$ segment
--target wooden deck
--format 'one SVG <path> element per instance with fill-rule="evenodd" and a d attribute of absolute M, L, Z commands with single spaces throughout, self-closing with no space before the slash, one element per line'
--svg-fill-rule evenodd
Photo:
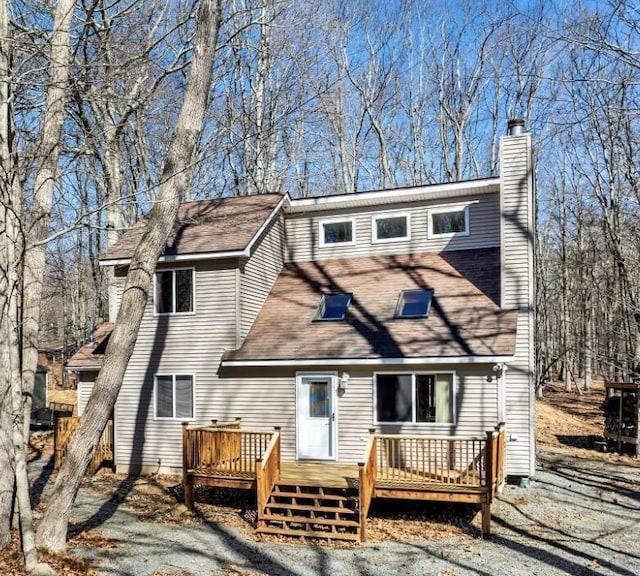
<path fill-rule="evenodd" d="M 183 479 L 186 505 L 193 508 L 193 485 L 220 487 L 251 488 L 256 489 L 258 528 L 261 532 L 364 541 L 366 520 L 371 502 L 374 498 L 409 499 L 482 504 L 482 533 L 490 533 L 490 505 L 503 480 L 504 440 L 504 424 L 484 436 L 468 437 L 440 437 L 376 434 L 372 429 L 363 462 L 353 465 L 332 462 L 280 461 L 280 431 L 243 430 L 237 421 L 232 423 L 216 423 L 192 427 L 185 424 L 183 430 Z"/>

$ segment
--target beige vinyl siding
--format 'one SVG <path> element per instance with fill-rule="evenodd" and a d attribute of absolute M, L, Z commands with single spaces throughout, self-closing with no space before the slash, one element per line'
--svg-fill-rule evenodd
<path fill-rule="evenodd" d="M 356 257 L 403 253 L 467 249 L 472 248 L 494 247 L 499 245 L 500 237 L 499 194 L 495 193 L 456 199 L 451 202 L 451 206 L 460 206 L 469 201 L 469 235 L 450 238 L 445 237 L 429 239 L 427 232 L 428 208 L 433 207 L 442 207 L 450 204 L 441 200 L 421 203 L 403 204 L 365 209 L 324 211 L 312 215 L 289 215 L 286 221 L 287 257 L 288 261 L 305 261 L 317 259 L 348 257 Z M 391 216 L 402 213 L 410 213 L 411 238 L 407 240 L 381 243 L 372 243 L 372 217 L 380 215 Z M 346 218 L 355 217 L 355 233 L 356 243 L 342 246 L 319 246 L 319 223 L 325 219 L 339 219 L 342 215 Z"/>
<path fill-rule="evenodd" d="M 179 469 L 181 465 L 181 423 L 177 420 L 155 420 L 153 416 L 153 390 L 155 374 L 194 374 L 196 388 L 195 415 L 197 420 L 207 419 L 210 414 L 206 406 L 208 391 L 217 385 L 217 371 L 222 351 L 235 347 L 236 281 L 236 262 L 195 263 L 195 314 L 154 316 L 152 300 L 148 303 L 133 353 L 126 372 L 116 408 L 116 426 L 118 431 L 116 441 L 116 466 L 120 471 L 137 470 L 144 464 L 147 471 Z"/>
<path fill-rule="evenodd" d="M 501 180 L 502 194 L 501 207 L 503 218 L 502 241 L 502 307 L 510 309 L 517 308 L 519 312 L 517 327 L 516 352 L 514 360 L 508 364 L 505 393 L 507 445 L 506 472 L 511 475 L 533 476 L 535 472 L 535 439 L 534 435 L 535 417 L 534 386 L 533 370 L 534 364 L 534 249 L 533 242 L 534 226 L 533 169 L 531 161 L 531 141 L 530 134 L 518 137 L 503 137 L 501 149 Z"/>
<path fill-rule="evenodd" d="M 81 371 L 78 373 L 77 392 L 77 415 L 81 417 L 85 409 L 97 377 L 98 373 L 97 371 Z"/>
<path fill-rule="evenodd" d="M 296 372 L 292 369 L 269 376 L 270 369 L 252 370 L 255 375 L 244 378 L 230 376 L 219 381 L 199 396 L 207 405 L 206 419 L 213 418 L 225 421 L 241 416 L 243 427 L 271 428 L 281 426 L 281 447 L 283 460 L 296 460 Z M 457 425 L 414 424 L 376 425 L 377 432 L 440 435 L 472 435 L 483 434 L 497 425 L 497 382 L 494 376 L 489 383 L 486 376 L 493 375 L 492 364 L 468 366 L 417 366 L 412 369 L 417 372 L 456 371 L 456 401 Z M 355 366 L 332 369 L 324 367 L 316 369 L 305 367 L 301 372 L 320 375 L 346 371 L 350 374 L 348 386 L 343 395 L 336 397 L 336 417 L 338 429 L 338 461 L 348 463 L 362 462 L 370 428 L 374 426 L 374 370 Z M 407 372 L 406 367 L 386 368 L 382 371 L 393 373 Z"/>
<path fill-rule="evenodd" d="M 284 224 L 283 219 L 280 214 L 257 242 L 255 250 L 241 271 L 240 290 L 240 316 L 241 320 L 240 335 L 242 341 L 251 327 L 282 268 L 284 260 Z"/>
<path fill-rule="evenodd" d="M 347 370 L 350 374 L 349 386 L 343 396 L 338 398 L 339 450 L 340 461 L 354 463 L 362 461 L 366 447 L 369 428 L 375 427 L 378 433 L 398 433 L 432 435 L 472 435 L 483 434 L 497 425 L 498 385 L 494 377 L 489 383 L 486 376 L 492 373 L 492 365 L 463 366 L 451 365 L 436 366 L 430 365 L 410 367 L 388 367 L 378 370 L 359 371 L 355 369 Z M 456 404 L 457 424 L 414 424 L 408 423 L 374 425 L 374 373 L 440 372 L 456 372 Z"/>

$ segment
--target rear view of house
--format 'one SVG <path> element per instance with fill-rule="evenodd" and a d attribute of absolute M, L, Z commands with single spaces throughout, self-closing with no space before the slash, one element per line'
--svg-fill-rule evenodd
<path fill-rule="evenodd" d="M 530 137 L 516 127 L 502 141 L 500 177 L 451 183 L 301 199 L 273 194 L 192 202 L 182 205 L 172 238 L 158 264 L 153 302 L 149 302 L 115 410 L 115 463 L 118 471 L 180 471 L 183 467 L 184 422 L 229 422 L 241 417 L 242 427 L 251 430 L 278 430 L 278 457 L 284 462 L 310 462 L 349 466 L 363 461 L 374 432 L 381 437 L 403 435 L 409 438 L 477 438 L 504 421 L 505 472 L 515 476 L 533 476 L 535 463 L 533 386 L 534 196 Z M 102 265 L 114 267 L 117 278 L 124 279 L 131 254 L 146 223 L 144 218 L 102 257 Z M 90 349 L 84 366 L 80 361 L 79 410 L 85 406 L 101 357 Z M 475 456 L 467 464 L 469 472 L 477 468 Z M 119 293 L 111 309 L 117 310 Z"/>

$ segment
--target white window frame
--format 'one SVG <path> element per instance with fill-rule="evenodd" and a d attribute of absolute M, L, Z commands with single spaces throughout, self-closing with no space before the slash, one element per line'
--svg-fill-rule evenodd
<path fill-rule="evenodd" d="M 153 279 L 153 312 L 154 316 L 191 316 L 196 314 L 196 280 L 195 267 L 179 267 L 177 268 L 163 268 L 155 271 Z M 173 307 L 175 310 L 176 302 L 176 292 L 175 271 L 190 270 L 192 274 L 192 290 L 193 310 L 186 312 L 178 312 L 174 311 L 168 312 L 157 312 L 157 275 L 160 273 L 172 272 L 173 276 L 172 289 L 172 297 Z"/>
<path fill-rule="evenodd" d="M 427 217 L 428 239 L 445 238 L 468 236 L 470 228 L 469 225 L 469 205 L 459 206 L 461 205 L 452 205 L 450 206 L 445 206 L 434 208 L 429 208 Z M 464 212 L 465 224 L 465 230 L 461 232 L 441 233 L 437 234 L 433 232 L 433 214 L 451 213 L 449 212 Z"/>
<path fill-rule="evenodd" d="M 195 373 L 184 372 L 166 373 L 160 373 L 154 374 L 153 403 L 153 419 L 157 421 L 172 421 L 187 422 L 196 420 L 196 377 Z M 192 418 L 176 417 L 176 396 L 175 392 L 176 380 L 177 376 L 188 376 L 192 378 Z M 158 377 L 172 377 L 172 394 L 173 406 L 172 408 L 173 416 L 169 417 L 163 417 L 157 416 L 157 385 Z"/>
<path fill-rule="evenodd" d="M 390 212 L 388 213 L 372 215 L 372 232 L 371 230 L 373 244 L 407 241 L 411 239 L 411 214 L 408 212 L 404 212 L 394 213 Z M 377 233 L 377 222 L 380 220 L 395 218 L 399 218 L 404 217 L 407 223 L 407 233 L 405 236 L 392 238 L 378 238 Z"/>
<path fill-rule="evenodd" d="M 322 247 L 328 247 L 345 246 L 356 245 L 356 222 L 355 217 L 342 217 L 338 218 L 324 219 L 318 222 L 319 246 Z M 351 225 L 352 231 L 352 240 L 344 242 L 325 242 L 325 235 L 324 224 L 344 223 L 348 221 Z"/>
<path fill-rule="evenodd" d="M 440 370 L 436 371 L 396 371 L 374 372 L 372 380 L 373 392 L 373 425 L 415 426 L 421 427 L 448 426 L 457 425 L 456 399 L 457 391 L 457 372 L 450 370 Z M 452 422 L 416 422 L 416 376 L 421 375 L 444 375 L 443 374 L 452 375 Z M 412 417 L 411 421 L 379 421 L 377 417 L 377 379 L 378 375 L 384 376 L 397 375 L 412 375 Z"/>

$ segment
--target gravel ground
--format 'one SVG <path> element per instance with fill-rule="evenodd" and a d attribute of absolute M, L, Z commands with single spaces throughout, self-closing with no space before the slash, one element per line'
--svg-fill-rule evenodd
<path fill-rule="evenodd" d="M 110 576 L 195 575 L 252 576 L 363 575 L 456 576 L 479 575 L 605 575 L 634 576 L 640 574 L 640 465 L 634 460 L 579 450 L 570 451 L 546 447 L 539 456 L 540 468 L 535 481 L 528 487 L 507 486 L 493 507 L 492 538 L 485 541 L 469 533 L 434 541 L 367 543 L 351 548 L 258 542 L 243 529 L 219 523 L 195 525 L 164 524 L 147 520 L 141 521 L 134 511 L 121 504 L 108 514 L 109 518 L 97 527 L 102 536 L 111 539 L 107 547 L 76 547 L 74 553 L 93 559 L 96 573 Z M 103 517 L 110 504 L 104 497 L 84 488 L 79 494 L 74 511 L 74 521 L 91 523 L 92 518 Z"/>

